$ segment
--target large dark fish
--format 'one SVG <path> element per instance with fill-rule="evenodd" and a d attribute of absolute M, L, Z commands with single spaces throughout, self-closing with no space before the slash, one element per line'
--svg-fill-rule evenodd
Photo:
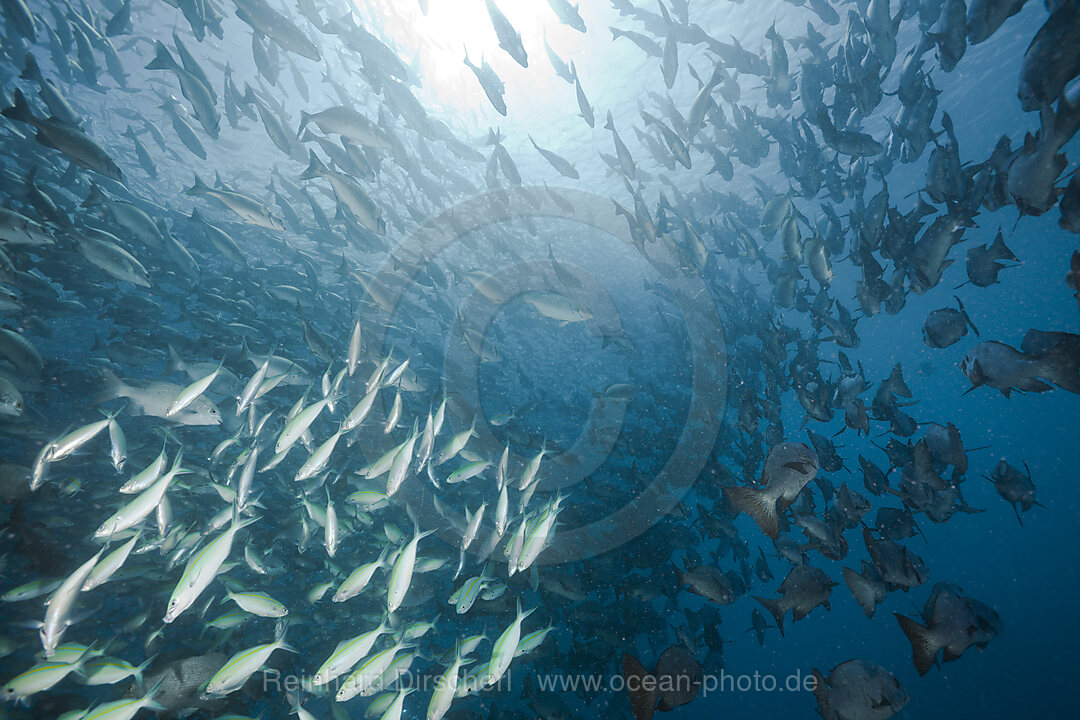
<path fill-rule="evenodd" d="M 986 287 L 999 282 L 998 275 L 1001 270 L 1014 266 L 1005 265 L 998 261 L 1004 260 L 1019 262 L 1019 260 L 1005 244 L 1002 234 L 999 230 L 992 244 L 985 246 L 975 246 L 968 249 L 967 254 L 966 270 L 970 282 L 977 287 Z"/>
<path fill-rule="evenodd" d="M 788 610 L 793 610 L 793 621 L 797 621 L 805 617 L 818 605 L 822 605 L 830 611 L 829 598 L 832 589 L 836 584 L 821 569 L 806 565 L 795 565 L 781 584 L 778 590 L 781 594 L 781 598 L 769 598 L 755 597 L 773 616 L 782 635 L 784 618 Z"/>
<path fill-rule="evenodd" d="M 923 624 L 896 612 L 895 616 L 912 646 L 914 665 L 920 676 L 925 675 L 937 660 L 938 652 L 943 650 L 943 661 L 956 661 L 972 645 L 983 648 L 1003 630 L 1002 621 L 996 612 L 979 601 L 960 595 L 960 589 L 946 583 L 939 583 L 934 588 L 922 613 Z"/>
<path fill-rule="evenodd" d="M 1080 3 L 1075 0 L 1062 0 L 1032 40 L 1025 54 L 1021 68 L 1018 92 L 1022 109 L 1029 112 L 1038 110 L 1057 101 L 1062 95 L 1067 84 L 1080 74 L 1080 43 L 1075 42 L 1080 30 Z"/>
<path fill-rule="evenodd" d="M 886 720 L 900 712 L 910 699 L 908 694 L 891 673 L 872 663 L 856 659 L 837 665 L 826 678 L 817 668 L 811 671 L 817 681 L 813 691 L 823 720 Z"/>
<path fill-rule="evenodd" d="M 1003 23 L 1022 9 L 1027 0 L 969 0 L 967 11 L 967 38 L 969 43 L 973 45 L 987 40 L 1000 28 Z"/>
<path fill-rule="evenodd" d="M 204 655 L 187 657 L 161 665 L 145 675 L 143 681 L 145 687 L 159 687 L 154 699 L 165 709 L 158 717 L 181 717 L 193 710 L 203 710 L 218 713 L 227 705 L 227 698 L 208 698 L 203 696 L 202 689 L 206 684 L 226 662 L 227 656 L 222 653 L 212 653 Z M 129 690 L 129 695 L 133 696 L 139 689 L 133 685 Z"/>
<path fill-rule="evenodd" d="M 969 326 L 979 336 L 979 332 L 971 320 L 959 298 L 955 298 L 959 309 L 943 308 L 931 312 L 924 323 L 923 331 L 924 343 L 931 348 L 945 348 L 954 344 L 967 334 Z"/>
<path fill-rule="evenodd" d="M 817 454 L 811 447 L 801 443 L 782 442 L 771 449 L 766 459 L 761 478 L 763 486 L 760 490 L 747 487 L 724 487 L 724 496 L 732 507 L 751 516 L 766 535 L 775 539 L 779 534 L 779 514 L 787 509 L 806 485 L 816 476 L 819 465 Z"/>
<path fill-rule="evenodd" d="M 842 573 L 846 584 L 857 602 L 867 617 L 872 617 L 878 604 L 887 597 L 888 589 L 879 571 L 873 563 L 863 560 L 861 572 L 857 572 L 847 567 L 842 567 Z"/>
<path fill-rule="evenodd" d="M 692 701 L 700 692 L 703 680 L 703 671 L 697 659 L 683 646 L 675 645 L 664 651 L 651 674 L 634 656 L 624 654 L 622 660 L 622 672 L 630 697 L 631 707 L 636 720 L 651 720 L 656 711 L 666 712 Z"/>
<path fill-rule="evenodd" d="M 1021 471 L 1004 460 L 1001 460 L 990 475 L 986 476 L 994 485 L 999 495 L 1008 502 L 1013 508 L 1019 523 L 1023 524 L 1021 513 L 1026 512 L 1036 505 L 1043 507 L 1035 498 L 1036 489 L 1032 481 L 1030 471 L 1025 464 L 1025 473 Z"/>
<path fill-rule="evenodd" d="M 997 341 L 985 341 L 978 344 L 962 361 L 961 369 L 971 382 L 973 389 L 984 385 L 995 388 L 1008 398 L 1012 390 L 1031 392 L 1044 392 L 1050 390 L 1051 384 L 1080 395 L 1080 336 L 1064 333 L 1031 330 L 1025 335 L 1020 351 Z"/>
<path fill-rule="evenodd" d="M 700 567 L 685 571 L 675 568 L 680 587 L 721 605 L 727 605 L 733 603 L 736 597 L 730 581 L 724 573 L 717 568 L 709 567 Z"/>

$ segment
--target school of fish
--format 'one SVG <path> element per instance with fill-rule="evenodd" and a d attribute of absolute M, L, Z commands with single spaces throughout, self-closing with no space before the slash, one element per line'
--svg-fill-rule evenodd
<path fill-rule="evenodd" d="M 504 126 L 468 133 L 426 104 L 414 61 L 378 32 L 365 0 L 3 0 L 0 82 L 0 498 L 3 502 L 1 682 L 10 717 L 125 720 L 154 711 L 158 717 L 380 717 L 650 717 L 696 700 L 705 674 L 724 667 L 720 620 L 742 596 L 754 598 L 749 630 L 757 641 L 829 609 L 832 590 L 843 584 L 870 619 L 890 594 L 927 586 L 931 569 L 904 541 L 971 508 L 962 496 L 971 451 L 947 417 L 914 419 L 905 409 L 916 401 L 898 362 L 888 377 L 865 377 L 857 326 L 935 289 L 959 257 L 969 280 L 924 320 L 921 340 L 934 353 L 975 334 L 955 379 L 970 392 L 1080 393 L 1080 334 L 1027 328 L 1019 347 L 981 336 L 963 301 L 1018 264 L 1003 227 L 990 245 L 967 244 L 966 232 L 1005 207 L 1030 217 L 1057 212 L 1062 233 L 1080 233 L 1080 182 L 1063 151 L 1080 125 L 1080 0 L 786 0 L 770 10 L 797 18 L 804 34 L 722 39 L 712 18 L 744 0 L 597 0 L 593 8 L 546 0 L 550 23 L 634 52 L 657 77 L 641 82 L 636 118 L 591 103 L 584 55 L 566 61 L 543 35 L 547 66 L 526 51 L 537 42 L 503 13 L 512 0 L 482 0 L 502 57 L 460 56 Z M 968 156 L 934 85 L 1036 4 L 1043 19 L 1021 59 L 1016 103 L 1039 118 L 1038 132 L 1000 139 L 989 158 Z M 582 190 L 596 195 L 661 279 L 644 281 L 651 317 L 624 325 L 600 306 L 544 219 L 578 212 Z M 652 483 L 673 447 L 663 436 L 689 402 L 691 379 L 658 368 L 703 341 L 708 359 L 694 371 L 723 390 L 724 404 L 706 408 L 721 424 L 691 488 L 659 487 L 670 505 L 624 538 L 598 520 Z M 940 579 L 919 613 L 893 613 L 920 676 L 994 641 L 1004 623 L 989 604 Z M 570 154 L 513 124 L 515 99 L 497 72 L 503 61 L 560 78 L 574 119 L 611 142 L 592 155 Z M 825 720 L 885 720 L 911 700 L 881 657 L 814 671 L 816 708 Z M 502 690 L 510 672 L 618 672 L 630 692 Z M 1033 476 L 1021 459 L 1001 460 L 987 477 L 1021 523 L 1038 504 Z M 561 377 L 590 382 L 588 436 L 548 437 L 544 417 L 574 423 L 583 397 L 550 393 Z M 678 313 L 671 287 L 697 287 L 720 324 L 689 332 L 707 313 Z M 557 483 L 599 447 L 611 458 L 577 487 Z M 457 235 L 448 253 L 407 241 L 435 224 Z M 1062 272 L 1062 304 L 1080 300 L 1080 250 Z M 910 195 L 888 185 L 890 174 L 913 166 L 924 182 Z M 572 336 L 580 354 L 544 359 L 547 337 Z M 499 268 L 529 262 L 534 286 L 518 291 Z M 478 394 L 449 381 L 470 371 L 491 381 Z M 802 427 L 783 426 L 783 397 L 799 403 Z M 668 678 L 690 679 L 683 690 L 640 689 Z M 515 319 L 492 333 L 487 321 L 502 309 Z M 627 366 L 627 379 L 606 381 L 606 365 Z M 402 1 L 423 15 L 443 0 Z M 844 431 L 855 452 L 843 456 L 833 438 Z M 696 612 L 680 603 L 681 592 L 705 599 Z M 743 513 L 757 525 L 750 538 L 734 522 Z M 772 185 L 748 171 L 776 166 Z M 853 304 L 835 290 L 853 277 Z M 528 377 L 549 370 L 550 389 Z M 472 202 L 482 218 L 453 209 Z M 639 638 L 655 655 L 640 661 Z"/>

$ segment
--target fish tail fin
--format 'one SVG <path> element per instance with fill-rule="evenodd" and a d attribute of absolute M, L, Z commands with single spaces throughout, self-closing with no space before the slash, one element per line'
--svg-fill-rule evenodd
<path fill-rule="evenodd" d="M 279 643 L 284 647 L 288 647 L 285 644 L 285 638 L 287 630 L 289 626 L 289 622 L 287 618 L 281 618 L 276 622 L 275 627 L 274 642 Z"/>
<path fill-rule="evenodd" d="M 934 663 L 938 647 L 934 640 L 930 629 L 909 618 L 898 613 L 893 613 L 912 646 L 914 665 L 920 676 L 925 675 Z"/>
<path fill-rule="evenodd" d="M 144 698 L 149 700 L 141 706 L 156 712 L 161 712 L 167 709 L 164 705 L 153 700 L 154 696 L 156 696 L 164 682 L 166 678 L 162 677 L 151 688 L 144 693 Z M 156 654 L 150 657 L 147 662 L 139 666 L 139 669 L 144 668 L 150 661 L 156 658 Z M 140 681 L 139 688 L 143 687 Z"/>
<path fill-rule="evenodd" d="M 836 132 L 836 128 L 828 114 L 828 110 L 821 106 L 818 110 L 816 119 L 823 135 L 833 136 Z"/>
<path fill-rule="evenodd" d="M 1019 262 L 1019 260 L 1014 254 L 1006 245 L 1002 233 L 999 231 L 990 247 L 988 249 L 992 254 L 996 260 L 1006 260 Z"/>
<path fill-rule="evenodd" d="M 605 123 L 604 128 L 611 131 L 615 130 L 613 118 L 611 111 L 609 109 Z"/>
<path fill-rule="evenodd" d="M 40 85 L 43 81 L 43 77 L 40 69 L 33 54 L 28 51 L 25 56 L 24 70 L 20 74 L 20 78 L 36 82 Z"/>
<path fill-rule="evenodd" d="M 93 404 L 100 404 L 119 397 L 123 397 L 127 389 L 127 385 L 109 368 L 102 368 L 102 374 L 103 386 L 101 391 L 95 399 Z"/>
<path fill-rule="evenodd" d="M 315 154 L 313 150 L 309 150 L 309 164 L 307 168 L 300 177 L 303 180 L 308 180 L 328 172 L 327 168 L 320 158 Z"/>
<path fill-rule="evenodd" d="M 776 622 L 777 628 L 783 637 L 785 629 L 783 628 L 784 618 L 787 608 L 784 604 L 782 598 L 765 598 L 754 596 L 754 598 L 772 614 Z"/>
<path fill-rule="evenodd" d="M 305 111 L 301 110 L 300 115 L 300 123 L 297 132 L 297 137 L 299 138 L 311 119 L 311 114 Z"/>
<path fill-rule="evenodd" d="M 167 343 L 168 354 L 169 358 L 167 366 L 169 372 L 179 373 L 183 372 L 183 361 L 171 343 Z"/>
<path fill-rule="evenodd" d="M 249 362 L 252 362 L 253 355 L 246 341 L 246 336 L 241 338 L 242 343 L 241 352 L 241 358 Z M 255 363 L 257 367 L 262 361 Z"/>
<path fill-rule="evenodd" d="M 80 207 L 89 207 L 99 205 L 103 205 L 107 203 L 108 199 L 102 190 L 91 180 L 91 186 L 87 198 L 82 202 Z"/>
<path fill-rule="evenodd" d="M 234 506 L 234 521 L 237 531 L 241 530 L 253 524 L 258 521 L 259 517 L 255 516 L 240 519 L 236 506 Z M 258 498 L 254 501 L 249 501 L 249 505 L 257 502 Z"/>
<path fill-rule="evenodd" d="M 78 169 L 74 162 L 69 162 L 67 167 L 62 177 L 56 184 L 66 187 L 71 187 L 78 176 Z"/>
<path fill-rule="evenodd" d="M 654 683 L 642 681 L 651 675 L 636 657 L 625 653 L 622 658 L 622 674 L 629 693 L 632 710 L 635 720 L 651 720 L 655 712 L 659 698 L 659 694 Z"/>
<path fill-rule="evenodd" d="M 194 195 L 203 194 L 211 190 L 197 174 L 194 174 L 194 183 L 192 187 L 184 190 L 184 193 L 189 196 Z"/>
<path fill-rule="evenodd" d="M 1045 356 L 1040 362 L 1041 370 L 1040 375 L 1062 389 L 1080 395 L 1080 337 L 1068 336 L 1057 343 Z"/>
<path fill-rule="evenodd" d="M 842 571 L 845 581 L 857 602 L 863 610 L 867 617 L 872 617 L 874 613 L 876 605 L 876 594 L 872 585 L 864 576 L 849 568 L 843 566 Z"/>
<path fill-rule="evenodd" d="M 28 123 L 32 122 L 35 118 L 23 93 L 18 89 L 16 89 L 13 96 L 14 102 L 13 106 L 4 109 L 0 112 L 5 117 L 15 120 Z"/>
<path fill-rule="evenodd" d="M 957 296 L 953 296 L 966 323 L 972 330 L 976 336 L 979 336 L 980 334 L 977 328 L 974 324 L 966 310 L 961 300 Z"/>
<path fill-rule="evenodd" d="M 725 488 L 724 495 L 730 505 L 735 509 L 751 516 L 765 534 L 772 538 L 776 538 L 779 533 L 779 518 L 776 503 L 762 491 L 742 486 Z"/>
<path fill-rule="evenodd" d="M 144 690 L 144 685 L 143 676 L 146 670 L 153 663 L 157 656 L 156 653 L 149 657 L 142 663 L 135 668 L 134 675 L 137 686 L 141 692 Z M 152 691 L 157 689 L 157 685 L 152 690 Z"/>
<path fill-rule="evenodd" d="M 825 679 L 821 673 L 817 668 L 812 668 L 811 674 L 815 681 L 813 691 L 819 707 L 819 712 L 823 718 L 827 718 L 834 717 L 830 699 L 830 694 L 826 685 Z"/>
<path fill-rule="evenodd" d="M 155 45 L 155 56 L 145 67 L 145 69 L 158 70 L 175 70 L 177 67 L 177 63 L 165 45 L 159 39 Z"/>
<path fill-rule="evenodd" d="M 687 571 L 680 567 L 672 560 L 671 565 L 674 570 L 676 574 L 676 578 L 679 588 L 683 587 L 685 583 L 685 576 Z M 692 569 L 689 565 L 686 567 Z"/>

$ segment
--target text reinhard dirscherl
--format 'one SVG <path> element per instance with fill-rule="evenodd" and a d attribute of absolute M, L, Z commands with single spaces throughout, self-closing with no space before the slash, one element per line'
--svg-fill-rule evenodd
<path fill-rule="evenodd" d="M 539 692 L 576 693 L 582 691 L 589 693 L 614 692 L 685 692 L 690 690 L 697 678 L 687 675 L 671 675 L 661 676 L 645 675 L 627 678 L 621 675 L 538 673 L 530 676 L 534 690 Z M 817 677 L 799 670 L 782 677 L 771 673 L 729 673 L 722 669 L 718 674 L 705 674 L 700 677 L 700 694 L 732 692 L 812 692 L 817 688 Z M 350 682 L 362 682 L 368 686 L 361 695 L 368 696 L 386 689 L 414 688 L 421 691 L 433 691 L 442 677 L 441 673 L 415 673 L 407 670 L 391 678 L 352 678 L 346 674 L 323 686 L 326 691 L 335 693 Z M 310 688 L 313 676 L 282 673 L 277 670 L 269 669 L 264 672 L 262 684 L 263 691 L 293 693 Z M 509 691 L 513 686 L 512 673 L 508 672 L 493 685 L 477 688 L 482 691 Z M 463 677 L 459 682 L 459 687 L 467 683 Z"/>

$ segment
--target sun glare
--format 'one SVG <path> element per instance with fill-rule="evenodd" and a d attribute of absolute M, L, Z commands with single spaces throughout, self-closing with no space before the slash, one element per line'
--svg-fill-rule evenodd
<path fill-rule="evenodd" d="M 426 0 L 426 14 L 417 0 L 370 0 L 366 3 L 369 17 L 412 62 L 413 69 L 423 81 L 421 94 L 435 105 L 491 118 L 494 113 L 474 75 L 464 64 L 465 53 L 477 65 L 486 60 L 505 84 L 508 105 L 519 113 L 532 113 L 558 91 L 565 94 L 565 85 L 554 74 L 544 49 L 544 36 L 560 53 L 571 56 L 581 49 L 582 35 L 562 26 L 546 0 L 497 0 L 496 4 L 520 35 L 528 57 L 528 68 L 523 68 L 501 48 L 484 0 Z"/>
<path fill-rule="evenodd" d="M 501 50 L 484 0 L 432 0 L 426 15 L 421 15 L 416 28 L 431 44 L 459 58 L 464 46 L 471 56 L 491 58 Z M 545 24 L 553 15 L 545 0 L 503 0 L 499 8 L 524 39 L 541 37 Z"/>

